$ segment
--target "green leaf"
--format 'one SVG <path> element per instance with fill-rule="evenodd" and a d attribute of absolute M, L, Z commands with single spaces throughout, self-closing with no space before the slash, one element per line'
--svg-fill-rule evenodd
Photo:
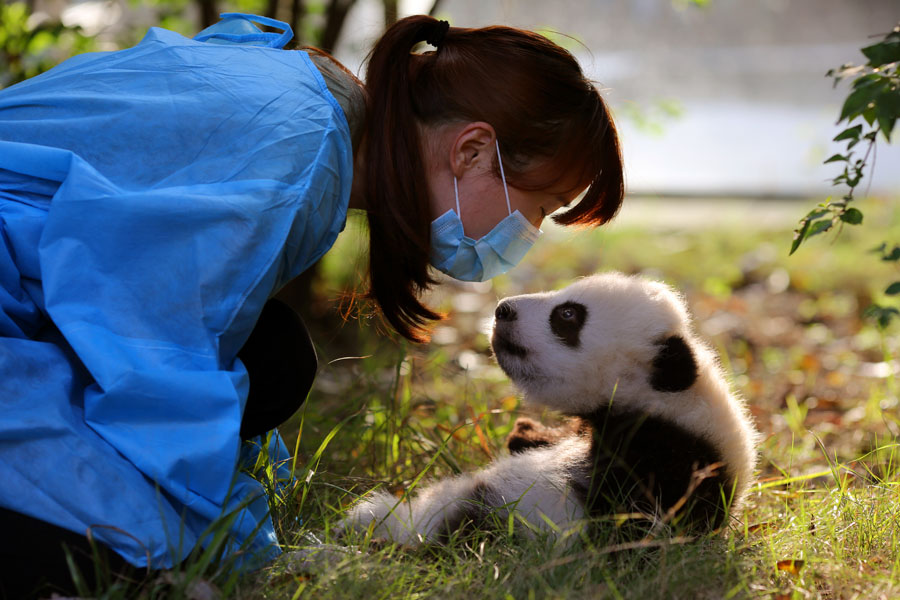
<path fill-rule="evenodd" d="M 806 235 L 807 239 L 816 235 L 827 232 L 831 229 L 833 225 L 833 221 L 830 220 L 826 221 L 818 221 L 811 225 Z"/>
<path fill-rule="evenodd" d="M 862 48 L 861 51 L 869 60 L 869 66 L 875 68 L 890 63 L 900 61 L 900 42 L 892 40 L 888 40 L 866 47 Z"/>
<path fill-rule="evenodd" d="M 888 287 L 885 291 L 885 295 L 895 295 L 900 294 L 900 282 L 895 282 L 888 286 Z"/>
<path fill-rule="evenodd" d="M 896 122 L 896 118 L 882 119 L 884 118 L 879 117 L 879 127 L 881 132 L 883 133 L 886 140 L 889 144 L 891 141 L 891 137 L 890 137 Z"/>
<path fill-rule="evenodd" d="M 818 208 L 811 211 L 804 218 L 805 220 L 812 221 L 817 220 L 825 216 L 830 215 L 830 211 L 826 208 Z"/>
<path fill-rule="evenodd" d="M 886 253 L 882 256 L 882 260 L 886 262 L 897 262 L 900 258 L 900 247 L 895 246 L 890 253 Z"/>
<path fill-rule="evenodd" d="M 900 315 L 900 311 L 893 307 L 883 307 L 876 304 L 873 304 L 866 309 L 865 316 L 876 319 L 879 326 L 883 329 L 887 327 L 895 316 Z"/>
<path fill-rule="evenodd" d="M 877 119 L 877 115 L 875 109 L 874 103 L 873 103 L 861 113 L 866 122 L 871 126 L 875 123 Z"/>
<path fill-rule="evenodd" d="M 830 157 L 826 160 L 825 160 L 823 164 L 827 164 L 833 162 L 843 161 L 847 162 L 849 157 L 839 154 L 835 154 Z"/>
<path fill-rule="evenodd" d="M 865 112 L 873 102 L 876 96 L 880 93 L 883 86 L 879 84 L 860 88 L 852 92 L 846 99 L 842 108 L 838 122 L 845 120 L 843 119 L 851 120 Z"/>
<path fill-rule="evenodd" d="M 856 125 L 856 126 L 848 128 L 843 131 L 835 137 L 834 136 L 833 141 L 841 141 L 847 139 L 858 139 L 862 131 L 862 125 Z"/>
<path fill-rule="evenodd" d="M 852 87 L 855 89 L 868 86 L 878 82 L 885 76 L 879 73 L 878 73 L 870 73 L 859 77 L 854 80 Z"/>
<path fill-rule="evenodd" d="M 900 88 L 888 89 L 884 91 L 875 99 L 876 109 L 879 114 L 884 116 L 896 118 L 900 117 Z"/>
<path fill-rule="evenodd" d="M 886 140 L 890 143 L 890 137 L 897 119 L 900 118 L 900 89 L 886 91 L 879 95 L 876 100 L 876 113 L 880 129 L 884 135 Z"/>
<path fill-rule="evenodd" d="M 853 225 L 857 225 L 862 223 L 863 219 L 863 213 L 855 208 L 849 208 L 840 215 L 840 220 L 844 222 Z"/>
<path fill-rule="evenodd" d="M 800 221 L 800 227 L 794 231 L 794 235 L 791 247 L 789 253 L 790 256 L 797 250 L 806 237 L 806 234 L 810 226 L 810 221 L 807 217 Z"/>

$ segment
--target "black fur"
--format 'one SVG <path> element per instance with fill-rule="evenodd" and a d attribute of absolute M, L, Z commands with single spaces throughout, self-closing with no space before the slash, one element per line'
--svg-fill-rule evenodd
<path fill-rule="evenodd" d="M 682 337 L 673 335 L 660 342 L 660 348 L 653 360 L 650 384 L 656 391 L 671 392 L 684 391 L 692 386 L 698 377 L 696 361 L 689 346 Z"/>
<path fill-rule="evenodd" d="M 586 320 L 587 310 L 585 306 L 581 304 L 573 302 L 566 302 L 555 307 L 552 311 L 550 317 L 550 325 L 553 332 L 566 346 L 577 347 L 580 345 L 580 334 Z"/>
<path fill-rule="evenodd" d="M 528 353 L 527 349 L 511 341 L 504 335 L 499 327 L 495 327 L 492 339 L 492 345 L 495 355 L 505 353 L 520 358 L 526 357 Z"/>
<path fill-rule="evenodd" d="M 573 488 L 583 501 L 588 515 L 595 516 L 626 512 L 663 515 L 685 497 L 683 506 L 669 522 L 689 533 L 706 531 L 722 525 L 726 512 L 725 498 L 729 498 L 733 481 L 727 474 L 722 457 L 710 442 L 660 418 L 636 413 L 611 414 L 604 409 L 581 418 L 589 425 L 589 433 L 592 437 L 589 461 L 570 473 Z M 696 486 L 691 492 L 692 476 L 711 466 L 705 478 L 696 482 Z"/>
<path fill-rule="evenodd" d="M 512 454 L 521 453 L 531 449 L 552 445 L 579 432 L 571 423 L 557 427 L 549 427 L 528 418 L 521 417 L 516 420 L 513 430 L 509 435 L 506 442 L 508 450 Z"/>

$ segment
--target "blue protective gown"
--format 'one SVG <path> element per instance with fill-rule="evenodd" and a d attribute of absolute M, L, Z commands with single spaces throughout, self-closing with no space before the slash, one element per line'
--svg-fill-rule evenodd
<path fill-rule="evenodd" d="M 241 447 L 238 431 L 248 392 L 247 372 L 237 357 L 268 297 L 314 262 L 331 246 L 345 222 L 352 177 L 352 142 L 346 119 L 306 52 L 280 50 L 285 36 L 263 33 L 238 16 L 192 40 L 154 27 L 137 46 L 123 51 L 80 55 L 41 75 L 0 92 L 0 505 L 82 534 L 88 530 L 136 566 L 166 567 L 184 558 L 213 520 L 240 508 L 231 530 L 234 542 L 266 558 L 278 552 L 262 486 L 239 470 L 239 459 L 252 460 L 253 447 Z M 271 450 L 285 456 L 284 444 L 277 439 Z"/>

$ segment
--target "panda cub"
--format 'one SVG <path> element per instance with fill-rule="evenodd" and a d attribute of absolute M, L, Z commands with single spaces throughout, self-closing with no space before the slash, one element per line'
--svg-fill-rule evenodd
<path fill-rule="evenodd" d="M 616 273 L 606 273 L 582 279 L 560 291 L 517 296 L 502 300 L 497 306 L 491 344 L 498 363 L 530 403 L 556 410 L 572 418 L 564 427 L 548 428 L 527 419 L 519 419 L 507 443 L 511 453 L 480 471 L 431 483 L 405 502 L 379 490 L 368 495 L 351 509 L 342 526 L 364 531 L 374 521 L 374 535 L 410 546 L 447 540 L 462 526 L 488 527 L 494 515 L 504 524 L 511 510 L 537 530 L 555 534 L 571 529 L 587 517 L 626 513 L 639 513 L 654 523 L 669 523 L 683 531 L 698 533 L 723 525 L 729 511 L 739 507 L 747 492 L 755 465 L 758 436 L 740 399 L 733 395 L 712 351 L 696 338 L 690 325 L 688 311 L 680 295 L 662 283 Z"/>

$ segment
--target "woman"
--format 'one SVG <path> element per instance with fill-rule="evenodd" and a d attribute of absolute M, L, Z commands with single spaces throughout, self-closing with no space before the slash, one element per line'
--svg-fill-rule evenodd
<path fill-rule="evenodd" d="M 251 20 L 282 26 L 284 34 L 262 33 L 244 15 L 223 15 L 224 20 L 191 40 L 156 28 L 129 50 L 78 56 L 46 73 L 0 93 L 0 479 L 0 527 L 32 541 L 3 551 L 2 561 L 24 581 L 33 550 L 44 573 L 65 567 L 59 541 L 78 547 L 86 532 L 116 559 L 138 567 L 165 568 L 182 561 L 212 522 L 226 516 L 234 550 L 257 561 L 278 553 L 262 486 L 239 470 L 264 444 L 259 435 L 276 426 L 303 401 L 315 371 L 315 356 L 301 322 L 289 309 L 267 299 L 324 254 L 343 227 L 349 207 L 367 211 L 370 234 L 369 294 L 393 329 L 411 341 L 425 340 L 428 322 L 440 317 L 418 299 L 434 281 L 429 265 L 460 279 L 485 280 L 513 267 L 536 239 L 544 217 L 582 196 L 557 223 L 600 225 L 615 216 L 623 197 L 622 164 L 614 125 L 600 96 L 569 53 L 537 34 L 505 27 L 464 30 L 422 15 L 400 20 L 376 43 L 369 60 L 365 87 L 325 54 L 281 51 L 292 35 L 286 25 L 256 17 Z M 276 434 L 269 449 L 277 459 L 287 454 Z M 412 53 L 422 40 L 437 48 L 434 52 Z"/>

